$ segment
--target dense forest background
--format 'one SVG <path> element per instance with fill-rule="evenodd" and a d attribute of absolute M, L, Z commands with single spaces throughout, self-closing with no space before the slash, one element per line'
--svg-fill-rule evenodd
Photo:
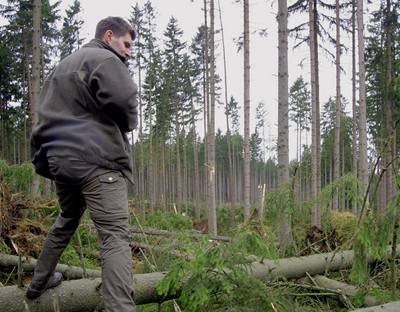
<path fill-rule="evenodd" d="M 157 14 L 151 2 L 132 3 L 130 17 L 139 34 L 132 53 L 137 56 L 130 62 L 130 69 L 139 87 L 139 125 L 136 133 L 131 135 L 134 172 L 136 183 L 132 191 L 142 209 L 187 211 L 193 209 L 196 220 L 206 216 L 210 232 L 216 233 L 215 208 L 222 204 L 242 205 L 244 218 L 249 219 L 251 207 L 259 207 L 263 196 L 285 185 L 292 188 L 297 203 L 301 206 L 319 195 L 326 186 L 335 185 L 327 210 L 349 210 L 356 214 L 360 212 L 362 204 L 343 181 L 351 175 L 360 181 L 357 186 L 359 198 L 367 193 L 369 208 L 382 212 L 397 191 L 395 177 L 398 173 L 397 158 L 399 154 L 399 75 L 400 35 L 398 15 L 400 2 L 388 0 L 373 4 L 366 18 L 361 1 L 300 1 L 278 2 L 279 46 L 279 103 L 275 110 L 279 116 L 277 141 L 267 145 L 264 102 L 257 104 L 254 126 L 249 128 L 249 41 L 249 6 L 244 3 L 243 36 L 237 39 L 238 50 L 244 57 L 244 99 L 238 99 L 226 93 L 226 77 L 217 75 L 215 57 L 225 58 L 225 48 L 222 18 L 225 13 L 218 10 L 217 3 L 204 1 L 204 22 L 190 42 L 185 41 L 178 21 L 172 16 L 161 38 L 156 36 Z M 0 5 L 2 20 L 0 39 L 0 158 L 9 165 L 20 165 L 30 161 L 29 136 L 35 117 L 40 85 L 58 61 L 82 46 L 81 28 L 84 23 L 80 16 L 81 5 L 78 0 L 71 2 L 67 10 L 59 10 L 61 1 L 10 1 Z M 292 46 L 308 45 L 310 52 L 309 59 L 310 81 L 300 76 L 288 87 L 288 39 Z M 327 58 L 334 63 L 336 91 L 326 103 L 319 103 L 319 58 Z M 352 55 L 353 92 L 349 99 L 341 94 L 342 56 L 345 52 Z M 283 209 L 282 235 L 281 239 L 290 240 L 290 215 Z M 321 227 L 321 208 L 317 202 L 309 211 L 311 223 Z M 296 141 L 289 144 L 296 152 L 296 158 L 289 161 L 288 123 L 295 129 Z M 224 106 L 224 119 L 215 120 L 215 105 Z M 51 187 L 48 181 L 37 191 L 33 182 L 29 191 L 47 193 Z M 305 21 L 288 30 L 288 20 L 301 20 Z M 226 131 L 222 132 L 218 126 L 223 123 Z M 243 115 L 244 124 L 239 123 Z"/>

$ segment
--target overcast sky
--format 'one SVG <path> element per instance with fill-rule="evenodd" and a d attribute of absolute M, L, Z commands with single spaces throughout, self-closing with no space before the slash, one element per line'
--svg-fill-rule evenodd
<path fill-rule="evenodd" d="M 254 131 L 255 122 L 254 118 L 256 107 L 260 101 L 265 102 L 267 111 L 265 136 L 268 145 L 272 145 L 277 135 L 277 106 L 278 90 L 277 73 L 278 69 L 277 28 L 276 14 L 277 10 L 277 1 L 255 0 L 250 0 L 250 28 L 251 33 L 250 44 L 251 51 L 250 55 L 251 71 L 250 86 L 251 108 L 251 131 Z M 242 4 L 232 0 L 220 0 L 225 36 L 227 58 L 228 90 L 228 96 L 233 95 L 243 110 L 243 53 L 238 52 L 233 39 L 240 36 L 243 30 L 243 14 Z M 163 33 L 171 16 L 176 18 L 180 27 L 184 32 L 184 38 L 188 43 L 192 39 L 198 27 L 203 21 L 202 0 L 152 0 L 153 5 L 156 11 L 156 20 L 159 40 L 163 38 Z M 134 1 L 123 0 L 105 1 L 81 0 L 82 10 L 81 17 L 84 21 L 82 35 L 88 41 L 93 37 L 96 24 L 99 20 L 107 16 L 120 16 L 125 18 L 129 17 L 136 2 L 141 6 L 147 1 Z M 309 52 L 308 45 L 293 51 L 294 40 L 289 39 L 289 87 L 299 75 L 303 75 L 305 79 L 309 81 Z M 321 106 L 328 100 L 329 96 L 335 96 L 335 68 L 321 52 L 320 59 L 320 84 Z M 342 63 L 347 72 L 342 77 L 342 94 L 351 102 L 351 51 L 342 56 Z M 296 158 L 296 145 L 294 127 L 291 127 L 290 144 L 290 159 Z M 217 69 L 221 77 L 223 77 L 222 44 L 218 50 Z M 221 108 L 217 114 L 216 127 L 225 130 L 225 123 Z M 74 1 L 70 0 L 63 0 L 61 6 L 62 16 L 67 7 Z M 258 29 L 267 29 L 267 36 L 263 37 L 256 33 Z M 220 24 L 217 10 L 216 13 L 216 30 Z M 221 41 L 220 34 L 216 34 L 216 43 Z M 303 68 L 298 64 L 304 59 Z M 218 0 L 215 0 L 216 8 L 218 8 Z M 288 20 L 293 23 L 293 17 Z M 243 120 L 240 127 L 243 128 Z M 3 4 L 5 0 L 0 0 Z M 289 4 L 294 1 L 289 0 Z M 350 111 L 350 107 L 345 110 Z"/>

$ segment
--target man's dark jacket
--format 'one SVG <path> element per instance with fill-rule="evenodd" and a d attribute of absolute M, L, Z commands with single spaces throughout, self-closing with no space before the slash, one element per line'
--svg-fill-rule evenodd
<path fill-rule="evenodd" d="M 31 141 L 32 157 L 37 173 L 52 179 L 54 178 L 49 169 L 47 160 L 50 156 L 79 158 L 91 166 L 121 171 L 132 181 L 131 156 L 126 132 L 133 130 L 137 124 L 137 86 L 133 83 L 125 63 L 125 59 L 109 46 L 101 41 L 95 39 L 60 62 L 53 72 L 45 82 L 39 98 L 39 122 L 33 129 Z"/>

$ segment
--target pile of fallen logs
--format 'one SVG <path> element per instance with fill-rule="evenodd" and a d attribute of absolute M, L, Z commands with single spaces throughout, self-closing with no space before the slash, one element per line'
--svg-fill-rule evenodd
<path fill-rule="evenodd" d="M 246 269 L 252 276 L 265 282 L 271 282 L 280 278 L 293 279 L 308 277 L 313 282 L 307 286 L 311 289 L 330 293 L 339 297 L 344 300 L 355 295 L 357 291 L 356 287 L 335 281 L 319 275 L 329 271 L 334 271 L 351 268 L 354 257 L 354 251 L 348 251 L 334 252 L 300 257 L 286 258 L 278 260 L 266 260 L 249 264 Z M 37 312 L 53 311 L 56 305 L 62 312 L 94 311 L 102 308 L 102 299 L 100 294 L 101 278 L 99 278 L 100 272 L 95 270 L 87 270 L 86 274 L 92 279 L 81 279 L 65 281 L 58 287 L 47 292 L 37 300 L 29 301 L 25 299 L 25 289 L 14 286 L 0 287 L 0 310 L 12 312 L 26 311 Z M 164 272 L 147 273 L 134 275 L 134 289 L 136 304 L 155 303 L 164 301 L 171 298 L 160 297 L 157 293 L 156 288 L 161 279 L 165 276 Z M 83 274 L 83 269 L 59 265 L 56 270 L 62 272 L 66 278 L 80 278 Z M 0 267 L 7 267 L 17 265 L 18 257 L 3 255 L 0 258 Z M 33 270 L 34 260 L 24 259 L 21 265 L 25 271 Z M 366 306 L 376 304 L 376 298 L 367 296 L 364 303 Z M 391 247 L 387 249 L 387 256 L 390 257 Z M 400 252 L 400 245 L 397 245 L 397 252 Z"/>

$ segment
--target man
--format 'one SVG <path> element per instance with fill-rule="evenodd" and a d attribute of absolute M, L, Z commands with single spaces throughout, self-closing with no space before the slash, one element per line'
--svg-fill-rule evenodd
<path fill-rule="evenodd" d="M 50 230 L 37 263 L 32 281 L 26 293 L 28 299 L 38 298 L 46 289 L 60 285 L 63 276 L 55 270 L 58 260 L 78 226 L 83 213 L 87 208 L 98 232 L 102 267 L 102 291 L 106 311 L 131 312 L 135 310 L 132 287 L 131 254 L 128 224 L 127 179 L 132 181 L 132 173 L 129 144 L 126 134 L 137 126 L 137 86 L 133 83 L 125 63 L 131 55 L 131 47 L 136 35 L 132 27 L 120 17 L 107 17 L 97 24 L 95 39 L 61 61 L 44 84 L 39 101 L 39 123 L 34 127 L 31 140 L 33 160 L 37 173 L 49 178 L 55 180 L 61 211 L 59 216 Z"/>

